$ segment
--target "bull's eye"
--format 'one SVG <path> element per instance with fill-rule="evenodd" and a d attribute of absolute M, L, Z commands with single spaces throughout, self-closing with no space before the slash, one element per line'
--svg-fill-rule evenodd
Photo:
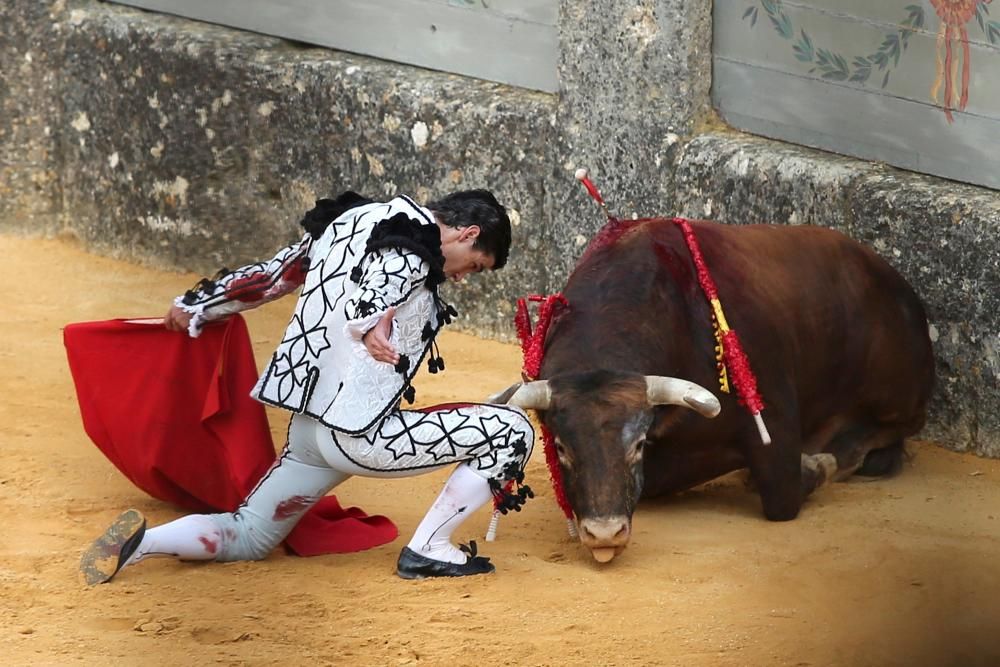
<path fill-rule="evenodd" d="M 561 462 L 565 465 L 569 465 L 569 457 L 568 452 L 566 448 L 558 439 L 554 443 L 557 455 Z"/>
<path fill-rule="evenodd" d="M 638 463 L 642 458 L 645 447 L 647 443 L 647 439 L 641 439 L 635 442 L 627 459 L 633 464 Z"/>

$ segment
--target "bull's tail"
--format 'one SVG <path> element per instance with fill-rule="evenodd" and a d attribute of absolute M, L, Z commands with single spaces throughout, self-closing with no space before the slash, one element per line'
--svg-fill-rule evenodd
<path fill-rule="evenodd" d="M 900 438 L 895 442 L 884 447 L 870 450 L 866 455 L 861 466 L 856 470 L 855 475 L 869 477 L 892 477 L 901 472 L 904 462 L 910 459 L 912 455 L 906 450 L 904 438 Z"/>

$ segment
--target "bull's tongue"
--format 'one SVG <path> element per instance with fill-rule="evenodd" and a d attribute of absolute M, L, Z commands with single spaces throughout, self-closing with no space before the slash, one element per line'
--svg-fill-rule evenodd
<path fill-rule="evenodd" d="M 593 548 L 591 551 L 595 560 L 601 563 L 606 563 L 612 560 L 616 554 L 616 549 L 612 547 L 607 547 L 603 548 Z"/>

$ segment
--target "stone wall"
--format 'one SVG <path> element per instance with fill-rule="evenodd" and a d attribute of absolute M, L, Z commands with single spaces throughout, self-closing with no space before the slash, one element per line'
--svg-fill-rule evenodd
<path fill-rule="evenodd" d="M 62 120 L 60 94 L 64 47 L 62 19 L 65 13 L 62 3 L 16 0 L 0 5 L 0 226 L 13 220 L 23 229 L 37 233 L 53 233 L 59 229 L 62 198 L 61 178 L 62 174 L 61 139 L 65 130 Z"/>
<path fill-rule="evenodd" d="M 376 198 L 406 191 L 423 201 L 459 189 L 489 186 L 512 211 L 516 246 L 530 251 L 513 254 L 508 269 L 487 280 L 475 276 L 457 297 L 465 326 L 498 336 L 508 330 L 512 309 L 505 294 L 548 287 L 547 262 L 534 261 L 533 254 L 543 252 L 545 232 L 543 164 L 552 133 L 552 96 L 295 44 L 267 37 L 88 0 L 40 4 L 23 0 L 0 10 L 0 22 L 16 24 L 4 38 L 1 99 L 11 134 L 0 135 L 4 188 L 19 196 L 0 205 L 0 228 L 32 231 L 41 213 L 44 230 L 63 229 L 78 236 L 95 251 L 168 267 L 206 273 L 262 258 L 301 234 L 297 222 L 314 200 L 350 188 Z M 23 79 L 17 65 L 34 49 L 49 56 L 29 70 L 46 88 Z M 49 43 L 31 48 L 32 33 L 45 35 Z"/>
<path fill-rule="evenodd" d="M 461 327 L 485 335 L 510 339 L 513 299 L 526 293 L 556 291 L 603 217 L 571 175 L 585 165 L 619 216 L 680 214 L 737 223 L 763 221 L 836 227 L 873 246 L 910 279 L 927 303 L 938 360 L 939 384 L 927 433 L 953 447 L 1000 457 L 999 323 L 1000 194 L 733 132 L 718 123 L 711 109 L 711 5 L 677 0 L 561 1 L 559 91 L 549 96 L 88 0 L 15 0 L 0 7 L 0 231 L 37 233 L 72 232 L 97 252 L 202 273 L 263 256 L 298 236 L 297 221 L 314 199 L 349 187 L 376 197 L 407 191 L 423 201 L 456 189 L 488 186 L 513 210 L 516 245 L 509 268 L 495 276 L 475 277 L 449 294 L 462 313 Z"/>

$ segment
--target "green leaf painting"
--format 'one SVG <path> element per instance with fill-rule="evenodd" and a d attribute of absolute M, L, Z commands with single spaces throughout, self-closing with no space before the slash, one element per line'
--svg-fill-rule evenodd
<path fill-rule="evenodd" d="M 890 66 L 894 68 L 898 66 L 901 54 L 906 50 L 910 36 L 924 25 L 924 9 L 917 5 L 910 5 L 905 8 L 907 13 L 898 30 L 886 34 L 880 46 L 871 54 L 853 56 L 849 63 L 845 56 L 826 48 L 816 48 L 805 28 L 799 28 L 799 39 L 792 44 L 794 57 L 801 62 L 813 65 L 808 72 L 829 81 L 846 81 L 861 85 L 867 84 L 874 68 L 885 73 L 882 83 L 883 88 L 887 85 Z M 794 37 L 793 22 L 785 11 L 781 0 L 760 0 L 760 7 L 766 14 L 775 30 L 783 39 L 790 40 Z M 744 14 L 742 18 L 756 17 L 757 6 L 751 5 Z"/>
<path fill-rule="evenodd" d="M 763 12 L 774 32 L 790 43 L 793 58 L 809 68 L 808 73 L 827 81 L 864 86 L 870 85 L 873 74 L 878 73 L 881 88 L 887 88 L 893 70 L 898 68 L 914 34 L 925 29 L 927 18 L 923 5 L 911 4 L 901 8 L 904 13 L 894 29 L 884 32 L 881 42 L 872 52 L 847 56 L 824 45 L 816 44 L 805 26 L 797 26 L 785 10 L 783 0 L 760 0 L 749 5 L 742 15 L 744 21 L 749 20 L 751 29 L 755 28 L 759 13 Z M 931 0 L 940 23 L 937 34 L 937 71 L 931 90 L 931 99 L 942 107 L 949 122 L 953 122 L 952 109 L 965 110 L 969 95 L 968 84 L 971 59 L 967 26 L 974 20 L 990 45 L 1000 46 L 1000 22 L 989 18 L 988 0 Z M 962 70 L 960 78 L 953 78 L 951 68 L 943 66 L 945 62 L 961 63 Z"/>

